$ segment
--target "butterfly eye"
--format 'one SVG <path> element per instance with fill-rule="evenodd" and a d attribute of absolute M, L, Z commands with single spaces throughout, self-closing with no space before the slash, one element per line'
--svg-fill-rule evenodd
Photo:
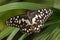
<path fill-rule="evenodd" d="M 44 25 L 44 24 L 48 18 L 53 12 L 51 9 L 42 9 L 38 10 L 30 10 L 26 12 L 27 13 L 23 15 L 19 15 L 9 18 L 6 22 L 6 24 L 9 26 L 20 28 L 20 31 L 24 33 L 32 33 L 32 31 L 36 32 L 40 32 Z"/>

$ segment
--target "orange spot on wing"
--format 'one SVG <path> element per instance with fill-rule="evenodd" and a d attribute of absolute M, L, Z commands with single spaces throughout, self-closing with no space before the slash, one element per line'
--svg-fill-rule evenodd
<path fill-rule="evenodd" d="M 35 28 L 32 24 L 30 27 L 31 31 L 32 30 Z"/>

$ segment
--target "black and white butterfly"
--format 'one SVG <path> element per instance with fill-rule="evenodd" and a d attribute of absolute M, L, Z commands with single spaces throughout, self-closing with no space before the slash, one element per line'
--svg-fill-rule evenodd
<path fill-rule="evenodd" d="M 40 32 L 44 25 L 44 24 L 48 18 L 53 12 L 51 9 L 41 9 L 39 10 L 27 10 L 26 14 L 20 15 L 15 16 L 10 18 L 6 21 L 6 24 L 10 26 L 20 28 L 20 31 L 26 33 L 32 33 L 32 31 L 35 32 Z"/>

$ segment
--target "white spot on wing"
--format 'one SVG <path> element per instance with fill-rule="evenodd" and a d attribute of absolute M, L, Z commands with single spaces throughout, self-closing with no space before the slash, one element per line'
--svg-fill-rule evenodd
<path fill-rule="evenodd" d="M 19 18 L 19 16 L 16 17 Z"/>
<path fill-rule="evenodd" d="M 17 18 L 14 20 L 19 20 Z"/>
<path fill-rule="evenodd" d="M 32 25 L 31 24 L 29 20 L 25 20 L 25 21 L 28 25 Z"/>
<path fill-rule="evenodd" d="M 37 11 L 40 12 L 40 10 Z"/>
<path fill-rule="evenodd" d="M 23 23 L 25 21 L 23 17 L 22 19 Z"/>
<path fill-rule="evenodd" d="M 41 18 L 43 18 L 39 15 L 37 15 Z"/>
<path fill-rule="evenodd" d="M 39 30 L 39 28 L 35 29 L 38 30 Z"/>
<path fill-rule="evenodd" d="M 37 23 L 35 21 L 37 20 L 34 18 L 32 18 L 32 24 Z"/>
<path fill-rule="evenodd" d="M 29 32 L 29 30 L 26 31 Z"/>
<path fill-rule="evenodd" d="M 38 25 L 38 28 L 40 28 L 40 25 Z"/>
<path fill-rule="evenodd" d="M 12 18 L 9 19 L 12 20 Z"/>
<path fill-rule="evenodd" d="M 43 23 L 41 19 L 40 21 L 42 23 Z"/>
<path fill-rule="evenodd" d="M 34 30 L 38 29 L 36 28 L 35 26 Z"/>
<path fill-rule="evenodd" d="M 21 20 L 19 20 L 19 25 L 21 22 Z"/>

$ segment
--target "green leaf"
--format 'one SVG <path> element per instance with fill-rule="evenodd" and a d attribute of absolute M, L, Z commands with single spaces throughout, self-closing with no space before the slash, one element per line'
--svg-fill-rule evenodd
<path fill-rule="evenodd" d="M 54 8 L 59 9 L 60 9 L 60 0 L 54 0 L 54 6 L 53 4 Z"/>
<path fill-rule="evenodd" d="M 19 30 L 19 28 L 15 28 L 8 38 L 6 39 L 8 40 L 12 40 L 13 38 Z"/>
<path fill-rule="evenodd" d="M 28 36 L 27 33 L 26 33 L 22 35 L 18 40 L 23 40 Z"/>
<path fill-rule="evenodd" d="M 15 9 L 28 9 L 35 10 L 43 8 L 47 8 L 51 7 L 51 5 L 41 4 L 34 3 L 24 2 L 14 2 L 16 3 L 11 3 L 1 6 L 0 7 L 0 12 L 2 12 Z"/>
<path fill-rule="evenodd" d="M 12 31 L 13 30 L 15 29 L 12 27 L 7 27 L 8 28 L 4 29 L 5 30 L 0 33 L 0 40 L 9 35 Z"/>
<path fill-rule="evenodd" d="M 25 2 L 29 2 L 36 3 L 43 4 L 52 5 L 53 7 L 54 0 L 24 0 Z"/>

